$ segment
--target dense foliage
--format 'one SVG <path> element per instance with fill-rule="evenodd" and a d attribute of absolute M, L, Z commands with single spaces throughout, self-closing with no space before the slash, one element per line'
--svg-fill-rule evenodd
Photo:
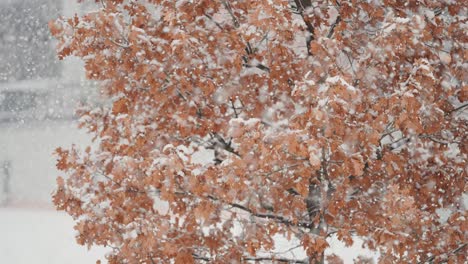
<path fill-rule="evenodd" d="M 367 247 L 380 253 L 380 263 L 464 262 L 467 236 L 466 185 L 467 145 L 467 7 L 465 1 L 418 1 L 376 0 L 369 1 L 245 0 L 141 0 L 100 0 L 95 10 L 80 17 L 62 18 L 50 23 L 51 32 L 58 40 L 59 57 L 78 56 L 84 60 L 88 78 L 100 81 L 103 105 L 79 109 L 80 122 L 94 137 L 96 144 L 86 148 L 58 149 L 58 166 L 68 177 L 60 178 L 53 202 L 75 218 L 79 244 L 111 246 L 110 263 L 238 263 L 252 260 L 303 263 L 324 262 L 328 239 L 333 236 L 351 245 L 356 237 L 362 239 Z M 293 259 L 292 254 L 279 254 L 274 243 L 278 237 L 288 238 L 291 248 L 301 249 L 304 257 Z M 336 256 L 328 255 L 329 262 L 340 263 Z"/>

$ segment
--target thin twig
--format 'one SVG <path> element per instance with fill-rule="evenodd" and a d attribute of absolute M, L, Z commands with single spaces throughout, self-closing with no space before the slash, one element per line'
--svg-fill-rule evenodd
<path fill-rule="evenodd" d="M 240 25 L 237 18 L 235 16 L 230 5 L 227 1 L 223 0 L 222 2 L 224 6 L 230 15 L 234 24 L 235 29 L 240 27 Z"/>
<path fill-rule="evenodd" d="M 231 106 L 234 112 L 235 118 L 238 118 L 237 108 L 236 108 L 232 99 L 230 99 Z"/>
<path fill-rule="evenodd" d="M 330 38 L 333 36 L 335 28 L 338 24 L 339 23 L 341 22 L 341 17 L 342 16 L 338 15 L 335 21 L 332 25 L 328 34 L 327 37 Z"/>
<path fill-rule="evenodd" d="M 111 42 L 116 45 L 123 48 L 128 48 L 130 47 L 128 43 L 122 44 L 123 43 L 119 43 L 112 39 L 110 39 Z"/>
<path fill-rule="evenodd" d="M 206 199 L 207 198 L 214 201 L 218 201 L 228 205 L 232 207 L 232 208 L 236 208 L 249 213 L 253 216 L 260 218 L 267 219 L 275 220 L 279 223 L 285 224 L 290 226 L 294 226 L 306 228 L 310 229 L 312 226 L 310 223 L 306 222 L 301 222 L 295 223 L 289 219 L 286 218 L 282 216 L 269 213 L 257 213 L 255 212 L 251 209 L 245 206 L 239 204 L 226 202 L 218 198 L 211 195 L 206 196 Z"/>
<path fill-rule="evenodd" d="M 466 104 L 463 104 L 450 111 L 449 114 L 455 112 L 456 112 L 466 107 L 468 107 L 468 103 L 464 103 Z"/>
<path fill-rule="evenodd" d="M 223 27 L 216 21 L 214 19 L 211 15 L 205 13 L 204 15 L 216 25 L 219 29 L 223 30 Z"/>
<path fill-rule="evenodd" d="M 314 27 L 310 21 L 304 15 L 304 10 L 309 7 L 310 7 L 311 3 L 311 2 L 306 5 L 300 0 L 295 0 L 297 10 L 302 19 L 306 26 L 309 35 L 306 39 L 306 43 L 307 51 L 308 55 L 312 55 L 312 53 L 310 49 L 310 45 L 311 43 L 315 38 L 314 31 L 315 31 Z"/>
<path fill-rule="evenodd" d="M 267 257 L 243 257 L 242 260 L 245 261 L 253 261 L 257 262 L 262 261 L 273 261 L 283 263 L 290 263 L 303 264 L 310 263 L 306 260 L 300 260 L 285 258 L 277 258 L 269 256 Z M 196 254 L 192 254 L 195 259 L 200 260 L 207 262 L 211 262 L 213 260 L 207 257 L 203 257 Z"/>
<path fill-rule="evenodd" d="M 103 9 L 106 9 L 107 7 L 105 3 L 104 4 L 104 0 L 100 0 L 100 2 L 102 6 Z"/>
<path fill-rule="evenodd" d="M 431 135 L 423 134 L 418 136 L 420 137 L 418 138 L 426 138 L 432 141 L 443 145 L 455 144 L 459 144 L 462 142 L 454 141 L 444 141 L 440 139 L 434 137 Z"/>
<path fill-rule="evenodd" d="M 467 243 L 463 243 L 455 249 L 447 253 L 445 253 L 437 256 L 447 255 L 445 258 L 447 259 L 450 255 L 454 255 L 461 251 L 463 249 L 467 246 Z M 430 257 L 429 257 L 422 261 L 418 262 L 418 264 L 429 263 L 430 263 L 436 259 L 434 258 L 438 257 L 435 255 Z M 439 262 L 441 263 L 446 263 L 447 261 L 445 260 L 443 261 Z"/>
<path fill-rule="evenodd" d="M 284 258 L 266 257 L 247 257 L 242 259 L 245 261 L 256 261 L 254 262 L 263 261 L 273 261 L 283 263 L 290 263 L 305 264 L 310 262 L 307 260 L 300 260 Z"/>

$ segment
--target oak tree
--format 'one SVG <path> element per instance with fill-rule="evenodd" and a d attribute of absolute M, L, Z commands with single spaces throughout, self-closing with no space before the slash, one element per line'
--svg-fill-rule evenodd
<path fill-rule="evenodd" d="M 259 0 L 255 1 L 239 0 L 96 0 L 96 9 L 83 15 L 51 21 L 49 26 L 58 43 L 58 57 L 77 56 L 84 60 L 87 78 L 98 81 L 103 104 L 79 108 L 80 125 L 93 135 L 96 144 L 88 147 L 58 148 L 58 167 L 67 177 L 59 177 L 53 203 L 75 218 L 79 244 L 106 246 L 113 249 L 107 258 L 110 263 L 241 263 L 252 262 L 341 263 L 336 255 L 324 256 L 331 236 L 351 245 L 359 237 L 369 249 L 379 252 L 380 263 L 412 263 L 439 262 L 462 263 L 466 260 L 467 222 L 466 200 L 467 132 L 467 7 L 465 1 L 335 0 Z M 288 241 L 288 247 L 278 250 L 275 243 L 279 236 Z M 286 253 L 293 249 L 300 249 L 302 258 Z"/>

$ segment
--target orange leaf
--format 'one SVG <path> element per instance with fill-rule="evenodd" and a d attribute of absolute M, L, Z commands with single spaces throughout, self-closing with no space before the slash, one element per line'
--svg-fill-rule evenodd
<path fill-rule="evenodd" d="M 193 256 L 190 252 L 186 251 L 182 251 L 178 253 L 176 258 L 175 259 L 175 263 L 178 264 L 188 264 L 193 263 L 195 262 Z"/>
<path fill-rule="evenodd" d="M 115 102 L 114 101 L 112 112 L 115 115 L 120 114 L 124 114 L 128 113 L 128 105 L 129 103 L 127 99 L 125 98 L 120 98 L 120 99 Z"/>

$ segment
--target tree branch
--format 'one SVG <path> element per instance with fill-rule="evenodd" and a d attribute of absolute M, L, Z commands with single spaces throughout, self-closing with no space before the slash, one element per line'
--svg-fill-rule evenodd
<path fill-rule="evenodd" d="M 219 148 L 231 153 L 239 157 L 240 157 L 240 154 L 234 150 L 234 149 L 231 145 L 231 140 L 228 141 L 228 142 L 216 132 L 212 132 L 214 133 L 210 133 L 211 139 L 214 141 L 211 147 L 208 147 L 214 149 Z"/>
<path fill-rule="evenodd" d="M 245 261 L 256 261 L 254 262 L 263 261 L 273 261 L 281 263 L 288 263 L 305 264 L 309 263 L 308 260 L 300 260 L 285 258 L 277 258 L 273 256 L 268 256 L 266 257 L 243 257 L 242 260 Z M 207 257 L 203 257 L 196 254 L 192 254 L 194 258 L 194 259 L 201 260 L 206 262 L 210 262 L 213 260 Z"/>
<path fill-rule="evenodd" d="M 237 111 L 239 108 L 235 107 L 234 101 L 231 99 L 230 98 L 231 108 L 232 108 L 234 112 L 235 118 L 238 118 L 239 114 Z"/>
<path fill-rule="evenodd" d="M 266 257 L 247 257 L 242 259 L 245 261 L 273 261 L 283 263 L 292 263 L 303 264 L 307 264 L 310 262 L 307 260 L 300 260 L 284 258 Z"/>
<path fill-rule="evenodd" d="M 247 56 L 243 56 L 242 58 L 244 61 L 243 67 L 250 68 L 254 67 L 259 69 L 263 71 L 270 72 L 270 68 L 260 63 L 255 64 L 257 65 L 253 65 L 247 64 L 248 60 Z M 223 6 L 224 6 L 230 15 L 234 24 L 235 29 L 236 28 L 240 27 L 238 20 L 235 16 L 230 5 L 227 1 L 222 1 Z M 252 48 L 249 42 L 248 41 L 245 49 L 247 53 L 247 55 L 253 54 L 257 48 L 253 49 Z M 223 30 L 222 26 L 218 23 L 209 15 L 205 13 L 204 15 L 208 18 L 214 23 L 215 23 L 217 27 Z M 259 46 L 261 42 L 265 40 L 268 34 L 266 34 L 262 39 L 259 44 Z"/>
<path fill-rule="evenodd" d="M 107 7 L 103 0 L 100 0 L 101 5 L 103 9 L 106 9 Z"/>
<path fill-rule="evenodd" d="M 249 213 L 253 216 L 269 220 L 274 220 L 278 222 L 279 223 L 285 224 L 289 226 L 294 226 L 306 228 L 310 229 L 312 226 L 310 223 L 306 222 L 301 222 L 295 223 L 289 219 L 285 218 L 285 217 L 269 213 L 257 213 L 255 212 L 251 209 L 245 206 L 239 204 L 233 203 L 229 203 L 210 195 L 209 194 L 208 198 L 215 201 L 219 201 L 228 205 L 234 208 L 236 208 Z"/>
<path fill-rule="evenodd" d="M 211 259 L 207 257 L 203 257 L 196 254 L 192 254 L 193 258 L 197 260 L 201 260 L 206 262 L 210 262 L 211 260 Z"/>
<path fill-rule="evenodd" d="M 341 17 L 342 16 L 338 15 L 335 21 L 331 26 L 330 30 L 327 36 L 329 38 L 331 38 L 333 36 L 335 28 L 337 25 L 337 24 L 341 22 Z"/>
<path fill-rule="evenodd" d="M 454 141 L 445 141 L 442 139 L 437 138 L 433 137 L 433 135 L 426 134 L 423 134 L 419 135 L 419 138 L 426 138 L 432 141 L 442 145 L 456 144 L 460 144 L 462 142 Z"/>
<path fill-rule="evenodd" d="M 237 17 L 235 17 L 235 16 L 230 5 L 227 1 L 223 0 L 222 3 L 230 15 L 234 24 L 235 29 L 236 28 L 239 28 L 240 25 L 238 21 Z"/>
<path fill-rule="evenodd" d="M 309 35 L 306 39 L 306 43 L 307 51 L 309 55 L 313 55 L 312 54 L 310 50 L 310 43 L 315 39 L 314 34 L 314 28 L 309 19 L 304 16 L 304 10 L 309 7 L 313 5 L 312 4 L 310 0 L 294 0 L 296 4 L 298 13 L 299 13 L 306 26 L 308 33 L 309 31 Z"/>
<path fill-rule="evenodd" d="M 204 13 L 205 17 L 206 17 L 216 25 L 219 29 L 223 30 L 223 27 L 216 21 L 214 19 L 211 15 Z"/>
<path fill-rule="evenodd" d="M 114 41 L 116 40 L 110 39 L 111 42 L 116 45 L 122 48 L 128 48 L 130 47 L 129 44 L 126 43 L 124 44 Z"/>
<path fill-rule="evenodd" d="M 259 63 L 256 65 L 252 65 L 245 63 L 242 65 L 247 68 L 257 68 L 261 70 L 266 72 L 270 72 L 270 68 L 260 63 Z"/>
<path fill-rule="evenodd" d="M 436 257 L 446 255 L 444 258 L 444 260 L 439 263 L 446 263 L 449 256 L 457 254 L 459 252 L 467 246 L 467 243 L 464 243 L 462 244 L 453 250 L 447 253 L 444 253 L 440 255 L 436 255 L 429 257 L 422 261 L 418 262 L 418 264 L 428 263 L 432 263 L 436 258 Z"/>
<path fill-rule="evenodd" d="M 245 206 L 239 204 L 227 202 L 223 200 L 212 195 L 202 196 L 197 196 L 193 194 L 188 191 L 181 190 L 176 192 L 176 194 L 183 195 L 194 196 L 203 199 L 203 198 L 212 200 L 213 201 L 221 202 L 221 203 L 241 210 L 250 214 L 255 217 L 264 219 L 269 220 L 274 220 L 278 223 L 284 224 L 290 226 L 294 226 L 310 229 L 314 226 L 308 222 L 298 222 L 296 223 L 291 220 L 281 216 L 269 213 L 256 213 L 251 209 Z M 181 186 L 178 187 L 181 188 Z"/>
<path fill-rule="evenodd" d="M 464 103 L 466 104 L 463 104 L 457 107 L 449 112 L 448 113 L 450 114 L 458 111 L 463 109 L 464 108 L 468 107 L 468 103 Z"/>

